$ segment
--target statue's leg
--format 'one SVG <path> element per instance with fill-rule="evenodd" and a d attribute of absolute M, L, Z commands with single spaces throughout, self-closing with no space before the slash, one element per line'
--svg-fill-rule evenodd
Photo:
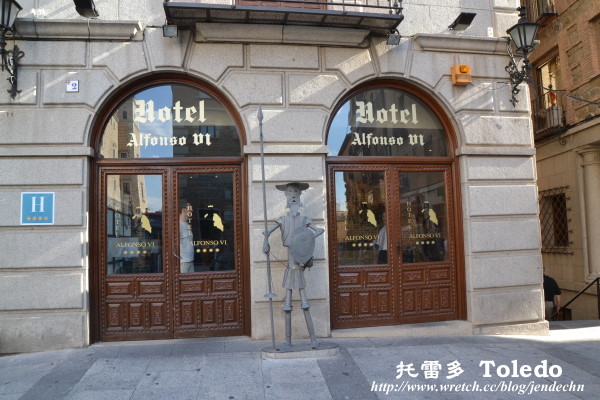
<path fill-rule="evenodd" d="M 315 331 L 314 326 L 311 315 L 309 310 L 310 306 L 308 300 L 305 289 L 301 288 L 303 289 L 299 289 L 300 293 L 301 301 L 301 308 L 303 309 L 308 331 L 311 339 L 311 344 L 312 348 L 318 348 L 319 344 L 316 339 Z"/>
<path fill-rule="evenodd" d="M 286 293 L 285 304 L 283 308 L 285 312 L 285 327 L 286 343 L 285 341 L 286 346 L 291 346 L 291 322 L 292 300 L 292 289 L 286 289 Z"/>

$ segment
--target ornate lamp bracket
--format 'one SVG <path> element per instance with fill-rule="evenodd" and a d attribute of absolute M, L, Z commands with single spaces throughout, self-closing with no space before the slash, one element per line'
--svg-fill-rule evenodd
<path fill-rule="evenodd" d="M 10 88 L 8 91 L 13 99 L 18 95 L 22 91 L 17 89 L 19 60 L 24 56 L 24 52 L 20 50 L 16 44 L 12 50 L 6 50 L 6 41 L 3 34 L 0 38 L 0 51 L 2 59 L 2 71 L 6 71 L 10 74 L 7 79 L 10 84 Z"/>

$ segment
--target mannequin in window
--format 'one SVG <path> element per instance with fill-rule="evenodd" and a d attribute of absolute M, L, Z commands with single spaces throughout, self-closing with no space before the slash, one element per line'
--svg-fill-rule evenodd
<path fill-rule="evenodd" d="M 191 219 L 192 211 L 192 207 L 188 202 L 185 206 L 180 208 L 179 227 L 180 253 L 180 273 L 194 272 L 194 250 L 193 241 L 194 243 L 192 228 L 189 222 Z"/>
<path fill-rule="evenodd" d="M 387 264 L 387 233 L 386 216 L 386 212 L 384 211 L 381 217 L 381 222 L 382 226 L 379 231 L 377 239 L 374 243 L 376 250 L 378 250 L 378 259 L 377 264 Z"/>
<path fill-rule="evenodd" d="M 422 211 L 423 219 L 422 223 L 423 227 L 423 232 L 426 234 L 434 235 L 433 236 L 425 238 L 423 246 L 423 252 L 426 259 L 423 261 L 440 261 L 444 259 L 443 250 L 444 245 L 440 234 L 439 223 L 437 215 L 430 205 L 429 201 L 424 201 Z"/>

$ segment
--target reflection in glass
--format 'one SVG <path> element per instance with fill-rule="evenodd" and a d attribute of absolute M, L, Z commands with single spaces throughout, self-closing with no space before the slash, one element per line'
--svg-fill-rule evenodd
<path fill-rule="evenodd" d="M 152 87 L 138 92 L 121 103 L 113 113 L 104 129 L 100 153 L 105 158 L 154 158 L 240 156 L 241 152 L 240 142 L 236 126 L 226 109 L 219 101 L 203 91 L 191 86 L 180 84 L 171 84 Z"/>
<path fill-rule="evenodd" d="M 162 175 L 107 175 L 106 229 L 107 237 L 107 274 L 115 274 L 162 273 Z"/>
<path fill-rule="evenodd" d="M 232 173 L 211 173 L 209 174 L 182 174 L 178 175 L 179 225 L 179 259 L 180 273 L 235 270 L 234 232 L 233 177 Z"/>
<path fill-rule="evenodd" d="M 429 107 L 415 96 L 400 90 L 388 88 L 378 88 L 363 91 L 354 96 L 339 109 L 332 122 L 328 136 L 329 156 L 390 156 L 413 157 L 447 157 L 447 150 L 443 127 L 437 117 Z"/>
<path fill-rule="evenodd" d="M 385 205 L 385 189 L 384 172 L 361 171 L 345 172 L 335 172 L 336 202 L 336 225 L 339 265 L 360 265 L 387 264 L 387 235 Z"/>
<path fill-rule="evenodd" d="M 411 263 L 439 261 L 448 260 L 447 244 L 447 221 L 445 191 L 444 172 L 401 172 L 400 177 L 402 236 L 402 263 Z"/>

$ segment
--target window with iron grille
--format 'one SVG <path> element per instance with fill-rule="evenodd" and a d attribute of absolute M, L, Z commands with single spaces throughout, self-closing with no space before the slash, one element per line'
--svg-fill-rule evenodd
<path fill-rule="evenodd" d="M 540 218 L 542 245 L 542 252 L 556 254 L 573 254 L 569 237 L 570 230 L 569 225 L 570 220 L 568 215 L 570 211 L 568 204 L 569 199 L 566 195 L 567 186 L 541 191 L 539 194 Z"/>

